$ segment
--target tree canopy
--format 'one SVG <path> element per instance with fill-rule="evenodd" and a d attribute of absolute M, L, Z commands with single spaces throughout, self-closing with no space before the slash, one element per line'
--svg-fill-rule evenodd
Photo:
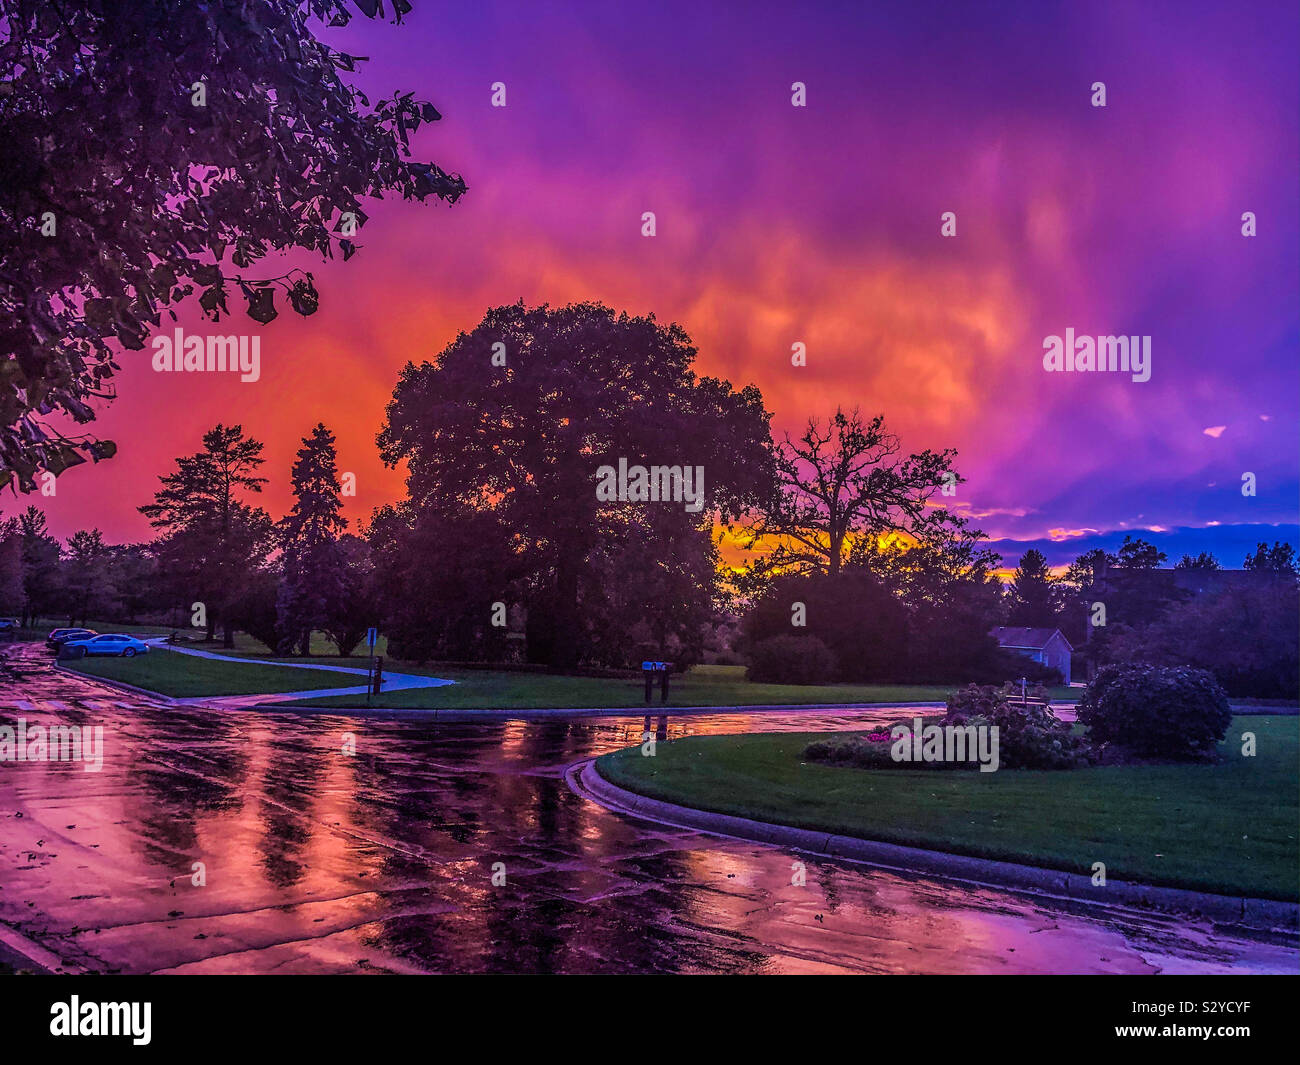
<path fill-rule="evenodd" d="M 233 646 L 233 608 L 249 575 L 261 566 L 272 543 L 272 523 L 265 511 L 244 501 L 245 493 L 260 493 L 267 479 L 258 474 L 264 444 L 244 435 L 242 427 L 217 425 L 203 436 L 203 450 L 176 460 L 177 471 L 162 476 L 154 502 L 138 508 L 161 534 L 156 546 L 161 570 L 181 598 L 203 604 L 209 636 L 219 620 L 223 624 L 226 646 Z"/>
<path fill-rule="evenodd" d="M 793 439 L 789 433 L 772 449 L 779 485 L 745 530 L 747 548 L 769 541 L 775 545 L 771 553 L 758 559 L 753 566 L 754 580 L 760 582 L 772 573 L 838 573 L 857 539 L 901 532 L 920 535 L 929 519 L 926 512 L 930 500 L 946 486 L 961 482 L 952 470 L 953 450 L 904 453 L 898 438 L 886 429 L 882 414 L 865 420 L 857 409 L 847 412 L 838 408 L 827 421 L 810 417 L 802 434 Z"/>
<path fill-rule="evenodd" d="M 277 601 L 278 624 L 282 634 L 283 651 L 294 647 L 309 655 L 311 631 L 328 627 L 345 587 L 345 567 L 338 541 L 348 522 L 340 514 L 342 506 L 334 435 L 320 422 L 299 448 L 291 473 L 295 504 L 278 526 L 283 575 Z"/>
<path fill-rule="evenodd" d="M 626 585 L 638 619 L 662 634 L 686 631 L 708 604 L 717 574 L 710 542 L 712 513 L 736 516 L 766 497 L 772 489 L 767 413 L 758 390 L 694 374 L 696 350 L 681 327 L 616 312 L 600 304 L 528 307 L 522 303 L 491 309 L 471 333 L 461 333 L 432 363 L 405 367 L 378 440 L 385 463 L 408 462 L 408 505 L 394 515 L 423 543 L 423 527 L 464 546 L 454 561 L 440 552 L 411 563 L 424 568 L 455 566 L 492 574 L 491 583 L 470 594 L 506 602 L 510 588 L 528 605 L 529 652 L 554 665 L 570 665 L 623 632 L 621 655 L 629 653 L 629 621 L 614 609 Z M 690 513 L 680 502 L 601 501 L 596 490 L 600 468 L 620 462 L 704 468 L 704 510 Z M 473 543 L 450 530 L 474 528 Z M 668 611 L 673 620 L 650 618 L 655 609 Z"/>
<path fill-rule="evenodd" d="M 1056 583 L 1050 572 L 1045 555 L 1035 549 L 1029 549 L 1022 556 L 1012 578 L 1010 589 L 1010 610 L 1007 623 L 1014 626 L 1053 628 L 1057 626 L 1058 601 Z"/>
<path fill-rule="evenodd" d="M 319 300 L 310 275 L 297 270 L 276 279 L 247 274 L 267 254 L 299 249 L 347 259 L 357 250 L 356 231 L 367 219 L 360 200 L 389 193 L 420 200 L 433 196 L 453 204 L 466 190 L 463 180 L 434 164 L 410 160 L 409 138 L 421 125 L 441 118 L 434 106 L 405 93 L 373 102 L 342 79 L 362 58 L 334 50 L 315 37 L 317 26 L 344 26 L 353 15 L 344 0 L 143 0 L 133 3 L 0 0 L 0 315 L 0 482 L 33 491 L 36 474 L 114 455 L 111 441 L 66 436 L 44 417 L 61 416 L 83 425 L 95 419 L 94 401 L 111 399 L 119 349 L 143 349 L 147 335 L 177 303 L 197 293 L 202 312 L 214 322 L 227 312 L 232 288 L 258 323 L 274 319 L 277 290 L 299 314 L 312 314 Z M 356 9 L 370 18 L 383 12 L 378 0 L 357 0 Z M 406 0 L 393 0 L 395 19 L 411 9 Z"/>

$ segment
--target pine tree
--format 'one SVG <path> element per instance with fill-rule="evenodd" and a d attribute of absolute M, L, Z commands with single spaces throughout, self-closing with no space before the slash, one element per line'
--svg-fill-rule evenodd
<path fill-rule="evenodd" d="M 61 593 L 60 544 L 48 531 L 46 516 L 34 506 L 29 506 L 17 517 L 22 539 L 22 561 L 25 602 L 23 617 L 24 627 L 34 627 L 39 617 L 53 615 Z"/>
<path fill-rule="evenodd" d="M 169 580 L 177 600 L 188 609 L 194 601 L 204 603 L 209 640 L 219 620 L 223 626 L 225 647 L 234 647 L 231 608 L 265 558 L 271 526 L 268 514 L 240 500 L 241 492 L 260 493 L 267 479 L 257 475 L 264 444 L 244 436 L 242 427 L 218 425 L 203 436 L 203 451 L 177 459 L 177 471 L 159 478 L 163 486 L 155 493 L 155 502 L 138 508 L 162 534 L 156 546 L 161 570 Z"/>
<path fill-rule="evenodd" d="M 337 541 L 348 522 L 342 517 L 335 437 L 322 423 L 317 425 L 298 451 L 291 475 L 296 504 L 280 524 L 280 541 L 283 552 L 283 574 L 276 606 L 284 651 L 310 654 L 311 631 L 330 627 L 331 616 L 344 593 L 344 560 Z"/>
<path fill-rule="evenodd" d="M 1011 584 L 1011 608 L 1009 620 L 1011 625 L 1054 629 L 1057 625 L 1057 594 L 1056 583 L 1049 570 L 1045 556 L 1035 549 L 1030 549 L 1021 557 Z"/>
<path fill-rule="evenodd" d="M 23 576 L 22 537 L 18 519 L 0 522 L 0 616 L 26 617 L 26 599 Z"/>

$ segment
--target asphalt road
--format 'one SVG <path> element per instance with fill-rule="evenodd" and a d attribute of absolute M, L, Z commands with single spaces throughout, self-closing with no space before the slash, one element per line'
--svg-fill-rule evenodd
<path fill-rule="evenodd" d="M 21 646 L 10 656 L 32 671 L 16 682 L 0 679 L 0 724 L 102 726 L 104 763 L 96 773 L 75 762 L 0 762 L 0 937 L 70 971 L 177 972 L 850 972 L 1015 973 L 1295 972 L 1300 960 L 1295 944 L 1178 918 L 1134 914 L 907 876 L 625 819 L 574 795 L 561 779 L 564 768 L 579 759 L 640 741 L 641 715 L 450 724 L 387 718 L 161 706 L 49 668 L 43 651 Z M 896 716 L 898 711 L 721 713 L 673 718 L 666 733 L 839 729 Z M 795 861 L 807 863 L 806 886 L 791 884 Z"/>

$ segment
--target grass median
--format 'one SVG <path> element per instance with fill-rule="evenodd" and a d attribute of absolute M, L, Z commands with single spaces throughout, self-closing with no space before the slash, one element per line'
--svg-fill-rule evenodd
<path fill-rule="evenodd" d="M 795 827 L 1090 874 L 1095 861 L 1105 863 L 1107 877 L 1218 893 L 1297 901 L 1300 852 L 1298 848 L 1300 720 L 1293 716 L 1235 717 L 1220 751 L 1224 760 L 1214 765 L 1107 766 L 1065 771 L 1000 770 L 994 773 L 923 770 L 867 770 L 808 763 L 802 757 L 807 744 L 828 734 L 794 733 L 691 737 L 657 745 L 655 757 L 644 757 L 637 746 L 602 756 L 596 764 L 602 776 L 620 787 L 672 803 Z M 1255 733 L 1257 755 L 1242 757 L 1242 733 Z"/>
<path fill-rule="evenodd" d="M 446 669 L 389 662 L 385 669 L 442 677 L 456 682 L 453 686 L 397 691 L 373 698 L 373 707 L 420 709 L 645 708 L 643 681 L 638 678 L 600 678 L 517 671 Z M 943 702 L 952 685 L 871 685 L 867 684 L 787 685 L 747 682 L 743 666 L 703 665 L 671 678 L 668 707 L 878 703 L 892 705 L 919 702 Z M 357 706 L 355 696 L 297 700 L 296 704 L 326 707 Z M 1059 689 L 1055 694 L 1076 698 L 1079 690 Z M 656 686 L 653 708 L 661 706 Z"/>
<path fill-rule="evenodd" d="M 205 642 L 203 649 L 221 658 L 206 658 L 156 648 L 149 654 L 127 660 L 114 658 L 66 660 L 70 668 L 177 697 L 236 694 L 267 694 L 365 685 L 365 676 L 314 671 L 308 667 L 337 666 L 365 670 L 368 658 L 318 654 L 312 657 L 274 656 L 241 632 L 232 651 Z M 453 680 L 453 685 L 392 691 L 371 698 L 371 707 L 378 709 L 645 709 L 643 683 L 640 678 L 594 677 L 514 670 L 448 668 L 387 659 L 385 673 L 405 673 Z M 896 704 L 944 701 L 953 685 L 849 684 L 798 685 L 747 682 L 743 666 L 701 665 L 671 678 L 669 701 L 661 705 L 656 686 L 653 707 L 831 704 Z M 365 705 L 364 695 L 305 697 L 287 704 L 325 708 L 354 708 Z M 1082 689 L 1056 688 L 1051 693 L 1055 700 L 1076 701 Z M 273 664 L 253 663 L 250 658 L 264 659 Z"/>
<path fill-rule="evenodd" d="M 332 689 L 365 684 L 365 677 L 328 671 L 259 664 L 236 660 L 212 659 L 154 648 L 148 653 L 129 658 L 101 657 L 62 660 L 60 664 L 68 669 L 93 677 L 122 682 L 167 696 L 179 698 L 227 695 L 268 694 L 321 689 Z"/>

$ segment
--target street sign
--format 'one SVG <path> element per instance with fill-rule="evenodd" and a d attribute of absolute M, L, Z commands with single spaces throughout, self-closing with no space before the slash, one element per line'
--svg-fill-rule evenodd
<path fill-rule="evenodd" d="M 377 639 L 377 627 L 368 627 L 366 640 L 369 652 L 370 661 L 367 671 L 367 683 L 366 700 L 367 706 L 371 706 L 371 695 L 379 689 L 379 670 L 375 658 L 375 650 Z"/>

